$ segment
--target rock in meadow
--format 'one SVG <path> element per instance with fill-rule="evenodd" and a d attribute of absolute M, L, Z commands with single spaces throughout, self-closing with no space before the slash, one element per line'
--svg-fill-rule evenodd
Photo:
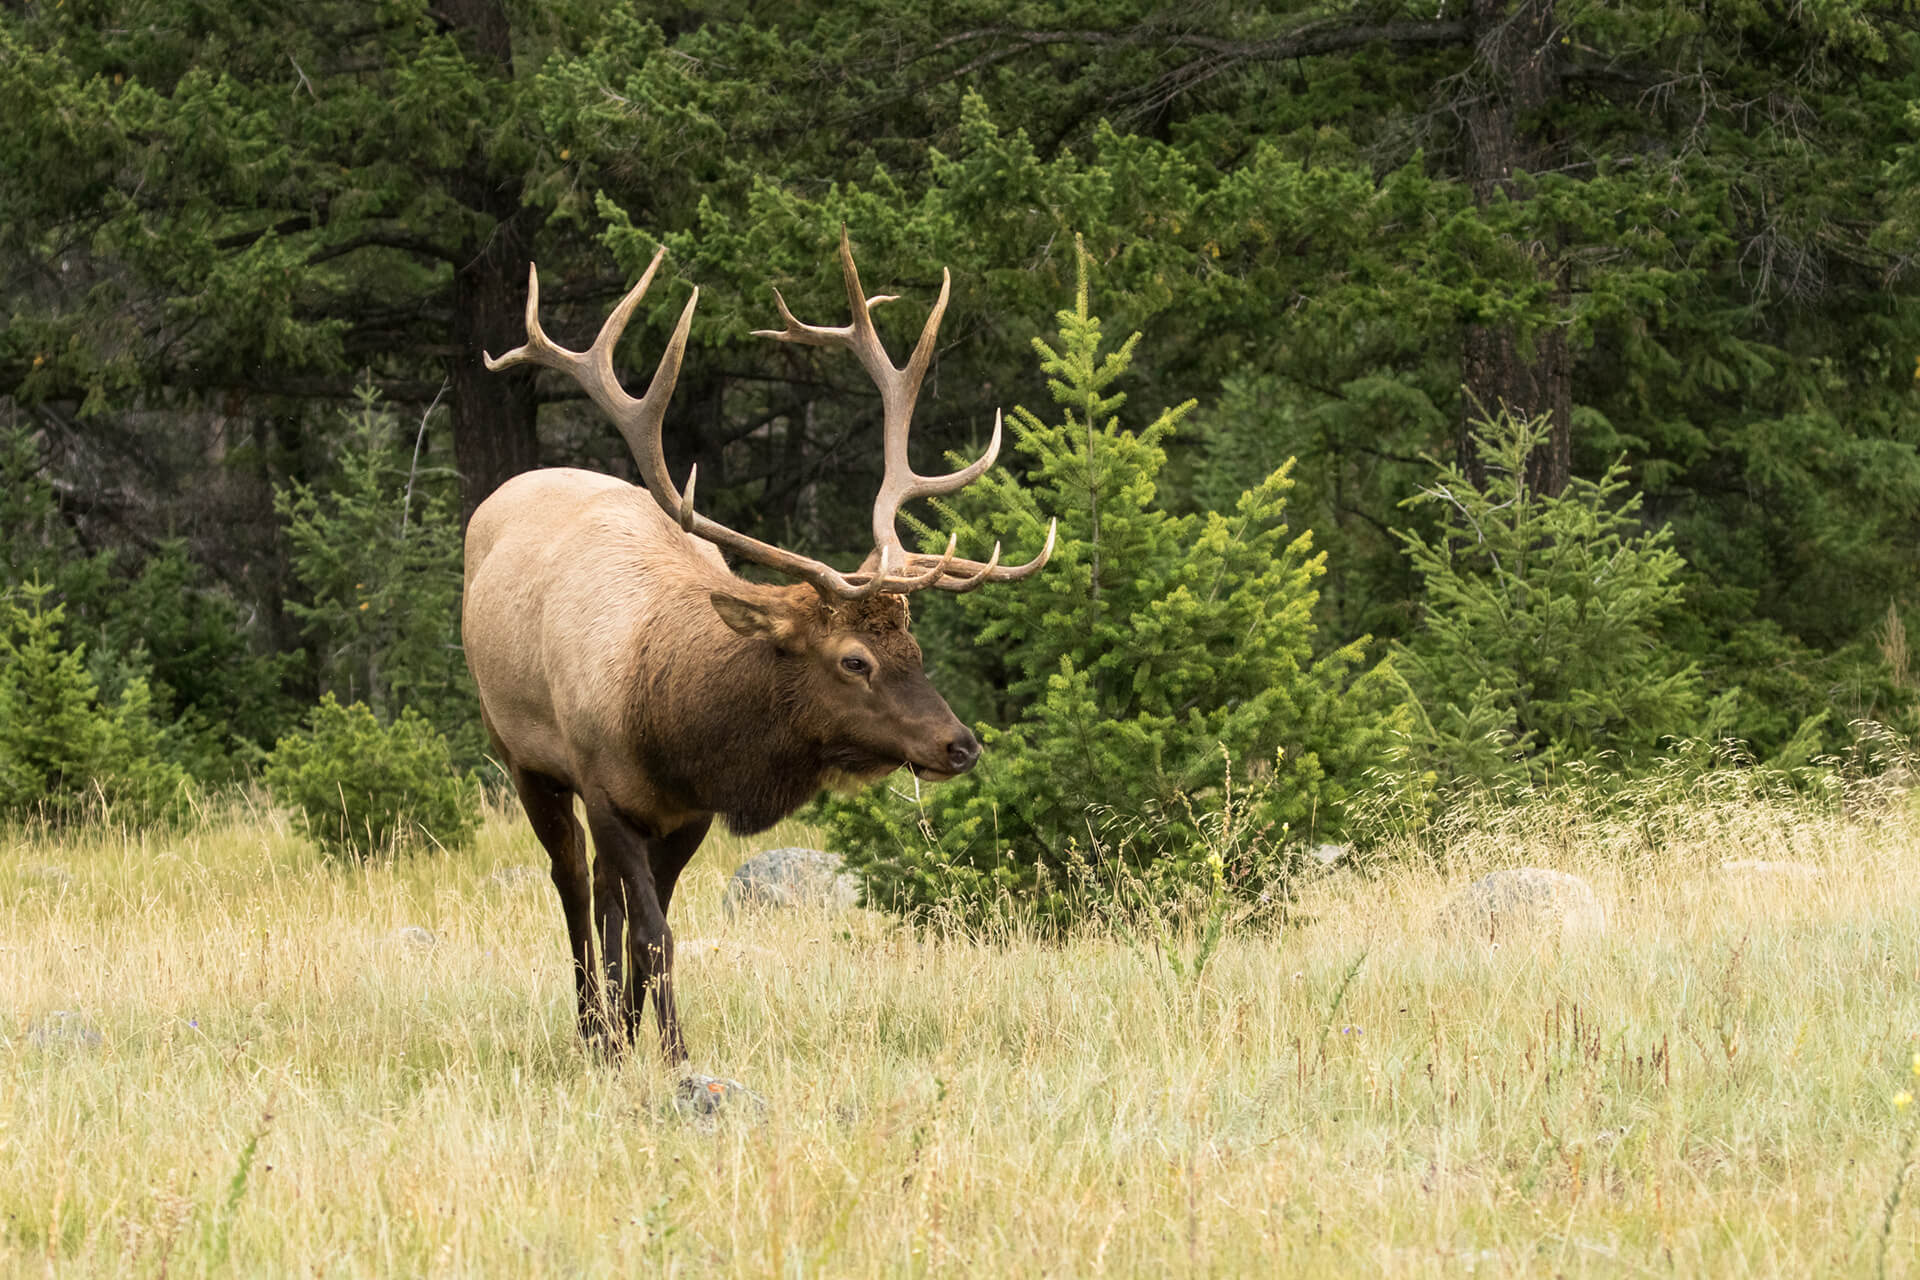
<path fill-rule="evenodd" d="M 526 865 L 511 865 L 498 868 L 491 873 L 489 879 L 494 883 L 505 888 L 514 888 L 535 883 L 537 881 L 550 881 L 550 874 L 542 869 Z"/>
<path fill-rule="evenodd" d="M 857 903 L 857 883 L 843 868 L 839 856 L 813 849 L 787 847 L 764 851 L 739 866 L 732 875 L 723 898 L 723 908 L 731 915 L 744 909 L 807 907 L 832 911 L 848 910 Z"/>
<path fill-rule="evenodd" d="M 1795 861 L 1756 859 L 1731 859 L 1721 861 L 1719 868 L 1722 874 L 1729 877 L 1745 879 L 1755 883 L 1770 882 L 1785 884 L 1803 884 L 1815 882 L 1824 877 L 1823 869 L 1809 864 Z"/>
<path fill-rule="evenodd" d="M 731 938 L 700 937 L 689 939 L 675 939 L 676 962 L 689 960 L 714 962 L 734 966 L 771 963 L 778 959 L 778 953 L 767 947 Z"/>
<path fill-rule="evenodd" d="M 73 876 L 64 868 L 51 864 L 38 864 L 26 870 L 25 879 L 30 883 L 56 893 L 71 886 L 73 882 Z"/>
<path fill-rule="evenodd" d="M 44 1014 L 31 1025 L 26 1037 L 29 1044 L 43 1050 L 92 1050 L 100 1048 L 104 1042 L 103 1036 L 83 1013 L 70 1010 L 56 1010 Z"/>
<path fill-rule="evenodd" d="M 1439 917 L 1447 929 L 1496 943 L 1519 933 L 1558 933 L 1562 938 L 1605 933 L 1606 911 L 1590 885 L 1578 876 L 1542 868 L 1516 868 L 1489 873 L 1457 893 Z"/>
<path fill-rule="evenodd" d="M 408 925 L 395 930 L 389 937 L 389 941 L 398 946 L 417 951 L 431 950 L 437 943 L 436 936 L 428 929 L 415 925 Z"/>
<path fill-rule="evenodd" d="M 765 1099 L 736 1081 L 700 1074 L 691 1074 L 681 1080 L 676 1087 L 674 1102 L 676 1108 L 687 1114 L 697 1116 L 710 1116 L 724 1108 L 730 1108 L 750 1102 L 764 1109 Z"/>

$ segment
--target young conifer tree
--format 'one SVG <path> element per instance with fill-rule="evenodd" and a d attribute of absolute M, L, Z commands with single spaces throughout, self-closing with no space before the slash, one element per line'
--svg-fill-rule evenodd
<path fill-rule="evenodd" d="M 1048 567 L 1019 585 L 960 596 L 947 646 L 993 704 L 981 731 L 987 752 L 971 774 L 938 787 L 916 788 L 909 778 L 827 806 L 833 839 L 875 904 L 908 912 L 937 907 L 970 923 L 1012 913 L 1057 928 L 1093 906 L 1142 889 L 1178 897 L 1223 862 L 1227 885 L 1251 896 L 1280 890 L 1302 842 L 1339 831 L 1343 803 L 1386 748 L 1393 711 L 1378 668 L 1363 675 L 1365 639 L 1316 655 L 1315 582 L 1326 570 L 1307 533 L 1291 536 L 1283 521 L 1289 466 L 1240 496 L 1233 511 L 1177 515 L 1156 504 L 1156 478 L 1167 460 L 1162 445 L 1192 403 L 1163 411 L 1139 432 L 1119 425 L 1126 397 L 1113 389 L 1131 363 L 1140 335 L 1105 350 L 1101 322 L 1090 310 L 1087 255 L 1081 249 L 1074 307 L 1059 313 L 1058 345 L 1034 341 L 1057 408 L 1050 421 L 1021 407 L 1010 418 L 1020 457 L 941 510 L 966 545 L 1032 546 L 1057 515 L 1059 543 Z"/>
<path fill-rule="evenodd" d="M 1648 528 L 1638 493 L 1627 493 L 1623 466 L 1615 463 L 1596 482 L 1577 477 L 1557 496 L 1537 492 L 1525 482 L 1525 461 L 1545 437 L 1546 425 L 1502 411 L 1485 419 L 1478 432 L 1488 475 L 1480 488 L 1451 462 L 1407 505 L 1439 505 L 1447 521 L 1435 535 L 1399 534 L 1426 594 L 1420 621 L 1395 662 L 1413 700 L 1412 754 L 1436 784 L 1542 784 L 1573 762 L 1590 772 L 1628 774 L 1646 769 L 1672 739 L 1722 736 L 1740 692 L 1732 687 L 1708 700 L 1699 668 L 1662 630 L 1682 605 L 1682 562 L 1667 527 Z M 1822 716 L 1803 723 L 1793 743 L 1812 743 Z"/>
<path fill-rule="evenodd" d="M 405 433 L 370 381 L 358 389 L 358 409 L 348 416 L 348 446 L 339 457 L 340 474 L 325 488 L 296 482 L 276 493 L 276 508 L 285 520 L 294 575 L 312 602 L 288 601 L 287 610 L 301 621 L 319 652 L 323 689 L 349 701 L 365 701 L 381 724 L 394 724 L 407 708 L 417 711 L 448 737 L 463 764 L 478 761 L 484 749 L 475 697 L 458 642 L 458 604 L 461 585 L 461 538 L 452 479 L 443 467 L 421 465 L 417 433 Z"/>
<path fill-rule="evenodd" d="M 153 716 L 149 689 L 144 678 L 129 678 L 115 704 L 105 702 L 87 668 L 85 646 L 66 644 L 62 634 L 65 606 L 44 604 L 50 588 L 35 582 L 0 597 L 0 822 L 38 818 L 59 825 L 107 815 L 137 822 L 180 816 L 189 802 L 191 789 L 186 772 L 170 758 L 174 753 Z"/>

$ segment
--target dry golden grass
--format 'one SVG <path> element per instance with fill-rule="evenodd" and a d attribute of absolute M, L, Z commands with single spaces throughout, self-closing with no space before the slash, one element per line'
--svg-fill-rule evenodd
<path fill-rule="evenodd" d="M 681 1000 L 697 1068 L 738 1079 L 768 1099 L 702 1122 L 674 1109 L 675 1077 L 650 1056 L 610 1065 L 576 1045 L 558 904 L 542 873 L 515 881 L 492 873 L 541 859 L 517 815 L 494 816 L 474 856 L 330 867 L 270 815 L 243 816 L 196 832 L 6 838 L 0 865 L 0 1269 L 31 1274 L 958 1275 L 1919 1275 L 1920 1205 L 1888 1207 L 1917 1117 L 1892 1106 L 1920 1041 L 1920 833 L 1902 817 L 1822 818 L 1775 806 L 1702 806 L 1610 827 L 1549 807 L 1462 828 L 1448 874 L 1405 868 L 1317 883 L 1287 932 L 1230 931 L 1197 980 L 1180 977 L 1152 945 L 1109 936 L 986 944 L 917 936 L 867 916 L 724 917 L 719 893 L 743 846 L 716 839 L 691 868 L 673 912 L 678 936 L 752 944 L 682 957 Z M 1449 886 L 1491 866 L 1554 865 L 1592 878 L 1613 915 L 1605 938 L 1487 943 L 1435 933 L 1430 916 Z M 1823 868 L 1819 881 L 1727 881 L 1718 861 L 1791 857 Z M 101 1043 L 31 1034 L 57 1010 L 83 1013 Z M 407 925 L 433 931 L 431 948 L 396 935 Z"/>

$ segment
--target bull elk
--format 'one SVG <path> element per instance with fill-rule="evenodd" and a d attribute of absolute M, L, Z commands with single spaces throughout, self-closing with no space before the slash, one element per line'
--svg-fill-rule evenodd
<path fill-rule="evenodd" d="M 957 559 L 954 539 L 938 557 L 907 552 L 895 526 L 903 501 L 955 492 L 993 465 L 1002 438 L 999 419 L 983 456 L 948 476 L 922 477 L 908 465 L 909 423 L 950 291 L 949 273 L 907 365 L 896 368 L 875 331 L 870 309 L 893 298 L 864 296 L 844 229 L 839 254 L 853 320 L 841 328 L 800 324 L 774 291 L 784 327 L 758 336 L 853 352 L 881 391 L 885 473 L 871 516 L 875 551 L 851 574 L 723 527 L 693 510 L 696 468 L 682 491 L 670 481 L 660 428 L 679 371 L 699 290 L 688 301 L 645 395 L 627 395 L 612 369 L 612 352 L 665 254 L 660 251 L 584 353 L 557 346 L 540 329 L 537 270 L 530 270 L 525 344 L 486 364 L 492 371 L 526 363 L 566 373 L 614 423 L 635 455 L 646 490 L 602 474 L 564 467 L 524 472 L 481 503 L 466 533 L 462 638 L 489 736 L 551 861 L 570 939 L 581 1033 L 590 1040 L 632 1041 L 650 989 L 667 1057 L 686 1059 L 672 984 L 674 945 L 667 915 L 677 879 L 718 815 L 737 833 L 764 831 L 827 786 L 864 783 L 905 766 L 922 779 L 948 780 L 973 766 L 981 746 L 923 674 L 921 650 L 908 631 L 907 595 L 926 588 L 960 592 L 1033 575 L 1051 556 L 1055 531 L 1030 563 L 1002 567 L 998 544 L 986 562 Z M 729 571 L 721 550 L 800 580 L 784 587 L 747 581 Z M 575 812 L 574 796 L 583 802 L 594 860 Z"/>

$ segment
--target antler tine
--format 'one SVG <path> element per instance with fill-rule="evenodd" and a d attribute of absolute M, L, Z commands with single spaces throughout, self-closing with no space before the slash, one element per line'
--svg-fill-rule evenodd
<path fill-rule="evenodd" d="M 985 583 L 998 566 L 1002 550 L 1002 543 L 996 539 L 989 561 L 976 572 L 966 577 L 956 579 L 950 582 L 943 581 L 938 584 L 941 589 L 956 593 L 966 593 Z"/>
<path fill-rule="evenodd" d="M 667 251 L 661 246 L 638 281 L 609 314 L 591 346 L 584 353 L 560 346 L 546 335 L 539 321 L 539 283 L 536 265 L 530 263 L 526 317 L 528 342 L 497 359 L 482 353 L 487 369 L 494 371 L 529 363 L 570 375 L 614 423 L 628 443 L 657 497 L 661 496 L 655 479 L 665 482 L 666 470 L 659 440 L 663 413 L 676 383 L 699 294 L 694 288 L 645 394 L 636 400 L 622 388 L 612 366 L 612 354 L 632 315 L 649 288 Z M 676 507 L 680 498 L 676 491 L 672 505 Z"/>
<path fill-rule="evenodd" d="M 994 428 L 987 447 L 981 456 L 969 465 L 947 475 L 938 477 L 925 477 L 914 473 L 913 482 L 905 496 L 913 498 L 928 496 L 938 496 L 959 490 L 986 472 L 995 463 L 1002 441 L 1002 423 L 1000 410 L 996 410 Z"/>
<path fill-rule="evenodd" d="M 495 358 L 483 350 L 483 363 L 488 371 L 498 371 L 524 363 L 537 363 L 551 367 L 557 367 L 544 357 L 548 352 L 564 352 L 548 340 L 539 322 L 539 283 L 536 264 L 530 260 L 528 294 L 524 317 L 527 342 Z"/>
<path fill-rule="evenodd" d="M 987 582 L 1009 582 L 1021 580 L 1035 573 L 1048 562 L 1055 547 L 1057 536 L 1057 519 L 1050 520 L 1048 535 L 1041 551 L 1033 560 L 1018 566 L 999 566 L 1000 544 L 996 542 L 993 555 L 984 565 L 971 561 L 957 561 L 945 570 L 949 574 L 971 572 L 969 577 L 944 577 L 933 585 L 938 589 L 959 593 L 970 591 Z"/>
<path fill-rule="evenodd" d="M 778 288 L 773 288 L 777 307 L 785 326 L 782 330 L 752 330 L 752 336 L 762 336 L 801 345 L 851 347 L 852 327 L 813 326 L 797 320 L 792 314 Z"/>
<path fill-rule="evenodd" d="M 956 560 L 957 534 L 952 534 L 944 552 L 938 557 L 911 555 L 905 557 L 906 564 L 910 565 L 917 560 L 933 560 L 931 567 L 916 574 L 904 573 L 900 576 L 889 576 L 887 572 L 895 548 L 880 548 L 876 553 L 879 561 L 878 567 L 871 570 L 864 566 L 852 576 L 855 580 L 864 578 L 869 589 L 878 581 L 887 592 L 903 594 L 936 585 L 941 576 L 949 571 L 954 563 L 967 564 L 965 560 Z"/>

